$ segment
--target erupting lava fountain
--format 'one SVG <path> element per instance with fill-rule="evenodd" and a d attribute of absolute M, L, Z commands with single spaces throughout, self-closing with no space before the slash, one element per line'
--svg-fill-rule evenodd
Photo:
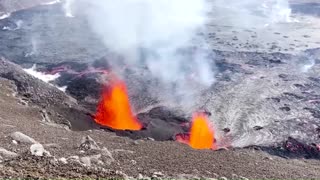
<path fill-rule="evenodd" d="M 98 124 L 119 130 L 139 130 L 143 127 L 134 115 L 133 115 L 130 104 L 125 83 L 120 80 L 112 80 L 110 87 L 106 87 L 102 94 L 102 98 L 98 104 L 97 111 L 95 116 L 95 120 Z"/>
<path fill-rule="evenodd" d="M 197 149 L 216 149 L 214 133 L 214 131 L 210 128 L 209 123 L 207 117 L 204 113 L 195 113 L 192 120 L 192 127 L 191 125 L 190 135 L 189 144 L 192 148 Z"/>
<path fill-rule="evenodd" d="M 195 149 L 209 149 L 216 150 L 217 148 L 215 141 L 214 131 L 213 130 L 210 126 L 207 117 L 208 116 L 204 113 L 196 113 L 193 115 L 192 122 L 190 132 L 187 134 L 180 134 L 176 135 L 176 140 L 179 142 L 187 144 L 191 147 Z"/>

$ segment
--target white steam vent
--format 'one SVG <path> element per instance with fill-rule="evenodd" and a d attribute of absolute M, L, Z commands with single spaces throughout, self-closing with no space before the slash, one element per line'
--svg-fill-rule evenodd
<path fill-rule="evenodd" d="M 36 65 L 33 65 L 32 67 L 28 69 L 24 69 L 24 71 L 33 76 L 47 83 L 48 83 L 55 80 L 60 77 L 60 73 L 59 75 L 58 73 L 53 75 L 49 74 L 44 74 L 46 73 L 36 71 Z"/>

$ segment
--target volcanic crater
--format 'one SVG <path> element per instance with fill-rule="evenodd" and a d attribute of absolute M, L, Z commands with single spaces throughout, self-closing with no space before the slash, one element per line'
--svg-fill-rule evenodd
<path fill-rule="evenodd" d="M 254 31 L 243 29 L 229 30 L 227 26 L 215 26 L 213 22 L 210 26 L 218 33 L 199 33 L 199 35 L 219 47 L 210 50 L 209 57 L 212 61 L 211 67 L 215 72 L 215 84 L 191 97 L 194 102 L 193 106 L 176 106 L 161 98 L 163 84 L 157 79 L 151 76 L 149 70 L 145 66 L 138 67 L 122 64 L 122 76 L 116 76 L 109 62 L 114 61 L 124 62 L 125 58 L 106 49 L 97 36 L 90 30 L 86 21 L 82 18 L 66 18 L 60 3 L 38 6 L 13 12 L 10 17 L 0 20 L 0 38 L 3 43 L 0 47 L 1 57 L 0 62 L 1 108 L 0 113 L 2 142 L 9 150 L 22 154 L 11 160 L 5 160 L 0 177 L 92 177 L 126 177 L 119 169 L 133 177 L 143 174 L 150 176 L 156 175 L 177 178 L 178 174 L 193 174 L 182 178 L 193 178 L 198 176 L 218 178 L 222 176 L 235 179 L 234 173 L 251 178 L 319 178 L 320 138 L 320 115 L 319 104 L 320 80 L 319 73 L 320 49 L 315 47 L 304 49 L 297 48 L 296 52 L 289 52 L 283 48 L 277 52 L 272 48 L 261 45 L 245 47 L 245 43 L 240 42 L 236 45 L 247 50 L 234 51 L 238 38 L 225 39 L 224 44 L 219 43 L 224 34 L 219 37 L 220 28 L 226 31 L 249 33 L 256 38 Z M 12 139 L 8 139 L 8 134 L 14 131 L 10 127 L 18 131 L 23 131 L 37 138 L 55 156 L 66 157 L 91 158 L 90 165 L 84 166 L 85 159 L 79 165 L 68 158 L 68 162 L 59 159 L 58 165 L 51 162 L 52 157 L 37 158 L 29 154 L 29 146 L 23 143 L 17 142 L 17 146 L 12 144 Z M 29 74 L 27 70 L 40 73 L 44 76 L 58 76 L 48 83 Z M 152 52 L 145 49 L 141 49 L 141 60 Z M 187 59 L 195 47 L 183 51 Z M 29 37 L 34 37 L 39 40 L 37 48 Z M 91 169 L 86 167 L 95 163 L 100 169 Z M 298 11 L 299 3 L 294 3 L 294 11 Z M 18 167 L 28 167 L 21 173 Z M 54 143 L 50 145 L 48 138 L 53 138 Z M 82 136 L 86 137 L 78 148 Z M 208 143 L 198 140 L 205 137 Z M 201 138 L 192 135 L 202 133 Z M 202 151 L 194 149 L 212 149 Z M 194 137 L 199 144 L 194 144 Z M 182 143 L 190 144 L 190 148 Z M 18 22 L 24 22 L 21 27 Z M 300 167 L 302 162 L 306 167 Z M 27 166 L 31 161 L 32 167 Z M 301 4 L 302 8 L 308 4 Z M 300 39 L 307 38 L 301 35 Z M 244 163 L 249 165 L 243 168 Z M 297 162 L 292 159 L 302 160 Z M 40 170 L 35 166 L 41 166 Z M 198 125 L 200 130 L 195 129 Z"/>

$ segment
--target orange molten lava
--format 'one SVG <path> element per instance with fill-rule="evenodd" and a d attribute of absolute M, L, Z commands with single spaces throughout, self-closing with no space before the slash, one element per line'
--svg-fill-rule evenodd
<path fill-rule="evenodd" d="M 197 149 L 216 149 L 214 136 L 214 132 L 209 126 L 208 120 L 206 115 L 203 113 L 196 113 L 193 117 L 191 129 L 190 131 L 190 135 L 189 144 L 192 148 Z"/>
<path fill-rule="evenodd" d="M 116 80 L 111 83 L 111 87 L 106 89 L 103 93 L 102 98 L 98 105 L 95 120 L 98 124 L 119 130 L 141 130 L 142 126 L 133 114 L 131 108 L 127 92 L 126 86 L 124 82 L 120 80 Z"/>

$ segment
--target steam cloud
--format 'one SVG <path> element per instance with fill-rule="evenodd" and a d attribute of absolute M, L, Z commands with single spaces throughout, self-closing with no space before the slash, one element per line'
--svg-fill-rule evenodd
<path fill-rule="evenodd" d="M 123 0 L 119 1 L 107 0 L 67 0 L 64 7 L 67 16 L 71 17 L 76 14 L 85 15 L 93 31 L 100 37 L 107 48 L 116 53 L 125 56 L 125 63 L 135 67 L 142 66 L 146 66 L 152 76 L 160 80 L 162 84 L 163 91 L 168 90 L 166 94 L 172 95 L 168 99 L 172 99 L 172 97 L 188 97 L 189 103 L 191 95 L 209 86 L 214 82 L 213 57 L 208 58 L 209 49 L 203 37 L 197 37 L 197 48 L 192 50 L 192 41 L 196 38 L 195 34 L 199 29 L 203 28 L 208 20 L 208 13 L 211 13 L 210 20 L 217 19 L 223 23 L 228 21 L 233 25 L 248 26 L 267 25 L 280 22 L 290 22 L 291 9 L 290 11 L 288 0 L 244 0 L 240 1 L 236 0 L 216 0 L 211 2 L 206 0 Z M 114 69 L 121 69 L 118 62 L 110 62 Z"/>
<path fill-rule="evenodd" d="M 185 96 L 195 91 L 194 86 L 209 87 L 214 81 L 214 74 L 212 70 L 212 63 L 207 57 L 206 46 L 204 42 L 201 50 L 194 48 L 192 53 L 185 49 L 192 47 L 192 41 L 197 31 L 203 27 L 207 19 L 207 4 L 205 0 L 123 0 L 119 1 L 107 0 L 86 0 L 81 1 L 77 1 L 77 5 L 86 16 L 94 32 L 98 34 L 102 39 L 106 47 L 112 51 L 125 56 L 125 63 L 135 67 L 140 66 L 145 66 L 153 77 L 159 80 L 166 87 L 171 90 L 170 94 Z M 117 62 L 110 62 L 114 67 L 112 68 L 117 69 Z M 66 3 L 69 7 L 72 0 Z M 73 14 L 69 10 L 68 14 Z"/>

